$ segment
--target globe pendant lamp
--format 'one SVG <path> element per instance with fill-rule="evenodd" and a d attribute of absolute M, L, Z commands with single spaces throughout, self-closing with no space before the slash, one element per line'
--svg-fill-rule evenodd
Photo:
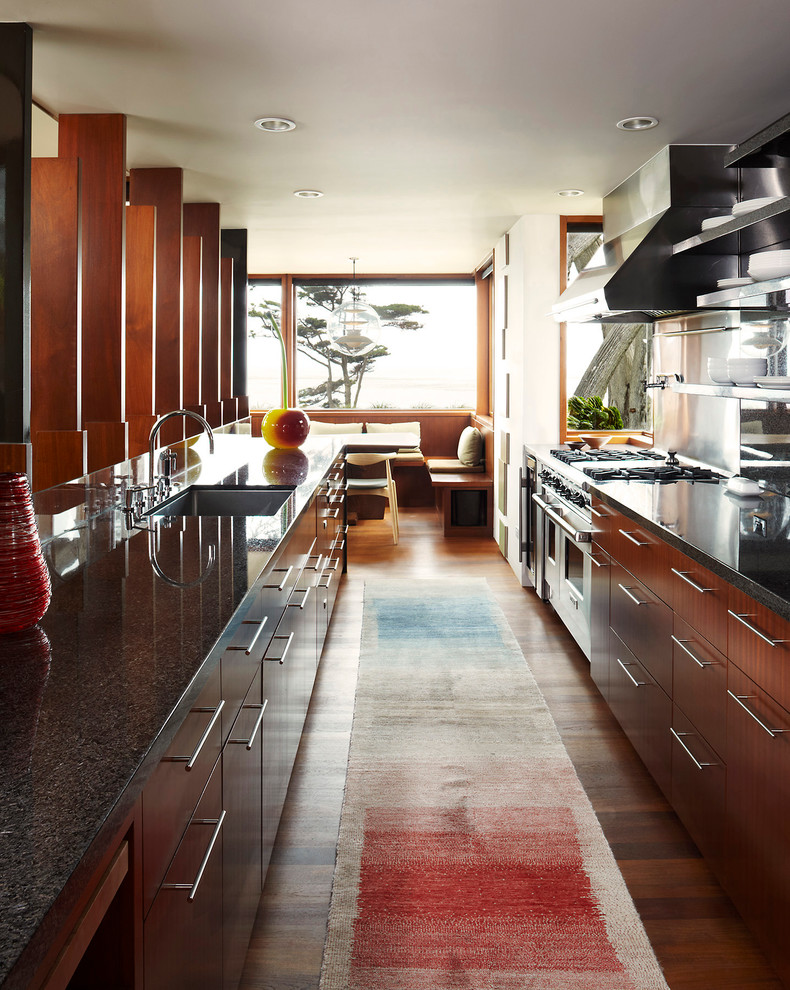
<path fill-rule="evenodd" d="M 286 353 L 282 334 L 278 326 L 273 321 L 271 325 L 280 344 L 281 352 L 281 386 L 282 392 L 281 407 L 269 410 L 262 421 L 262 436 L 271 447 L 279 449 L 292 449 L 299 448 L 307 438 L 310 428 L 310 421 L 305 412 L 298 408 L 288 408 L 288 383 Z"/>
<path fill-rule="evenodd" d="M 381 333 L 381 327 L 378 315 L 374 309 L 360 300 L 359 291 L 355 282 L 355 265 L 357 258 L 352 256 L 352 277 L 351 300 L 337 307 L 330 316 L 327 328 L 331 348 L 345 357 L 360 358 L 371 352 L 377 344 Z"/>

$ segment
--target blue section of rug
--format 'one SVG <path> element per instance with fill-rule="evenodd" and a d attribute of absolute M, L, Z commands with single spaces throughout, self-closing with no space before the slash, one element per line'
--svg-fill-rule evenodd
<path fill-rule="evenodd" d="M 491 602 L 484 597 L 453 596 L 424 598 L 401 597 L 368 599 L 365 606 L 374 610 L 378 640 L 383 642 L 426 640 L 446 642 L 450 641 L 469 646 L 497 646 L 502 642 L 498 625 L 491 610 Z"/>

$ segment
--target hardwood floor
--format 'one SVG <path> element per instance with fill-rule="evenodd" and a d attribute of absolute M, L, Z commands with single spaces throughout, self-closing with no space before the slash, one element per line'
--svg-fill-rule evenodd
<path fill-rule="evenodd" d="M 782 986 L 671 809 L 628 742 L 589 677 L 589 665 L 551 609 L 521 587 L 491 539 L 443 539 L 439 517 L 430 510 L 401 510 L 401 543 L 393 547 L 389 520 L 367 520 L 349 530 L 349 572 L 340 590 L 285 808 L 245 967 L 240 990 L 315 990 L 318 986 L 354 702 L 364 582 L 367 577 L 485 576 L 509 621 L 545 697 L 576 770 L 598 816 L 672 990 L 780 990 Z"/>

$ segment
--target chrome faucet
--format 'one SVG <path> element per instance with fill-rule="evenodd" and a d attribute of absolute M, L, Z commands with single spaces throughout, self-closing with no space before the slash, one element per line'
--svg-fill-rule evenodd
<path fill-rule="evenodd" d="M 199 414 L 187 409 L 180 409 L 168 413 L 160 417 L 153 426 L 149 435 L 149 485 L 152 490 L 155 486 L 155 477 L 154 462 L 157 436 L 163 424 L 170 419 L 177 416 L 191 417 L 201 424 L 208 436 L 210 453 L 214 454 L 214 434 L 212 428 L 206 419 Z M 165 472 L 168 479 L 172 465 L 169 458 Z"/>

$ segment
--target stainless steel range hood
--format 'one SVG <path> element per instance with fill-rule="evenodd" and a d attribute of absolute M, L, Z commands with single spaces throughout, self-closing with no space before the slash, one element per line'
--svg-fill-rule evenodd
<path fill-rule="evenodd" d="M 557 322 L 651 322 L 665 316 L 695 310 L 700 285 L 715 284 L 716 279 L 736 274 L 732 257 L 724 255 L 672 255 L 672 245 L 698 232 L 705 217 L 729 213 L 737 198 L 738 170 L 725 168 L 723 159 L 728 146 L 668 145 L 603 199 L 604 266 L 584 269 L 551 309 Z"/>

